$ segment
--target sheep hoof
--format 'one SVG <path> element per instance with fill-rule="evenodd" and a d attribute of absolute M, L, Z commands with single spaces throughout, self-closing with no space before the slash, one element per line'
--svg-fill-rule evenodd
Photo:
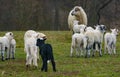
<path fill-rule="evenodd" d="M 84 57 L 87 58 L 87 55 Z"/>
<path fill-rule="evenodd" d="M 30 65 L 26 65 L 26 69 L 27 71 L 30 67 Z"/>
<path fill-rule="evenodd" d="M 5 59 L 8 60 L 8 58 Z"/>
<path fill-rule="evenodd" d="M 2 61 L 5 61 L 3 58 Z"/>
<path fill-rule="evenodd" d="M 95 55 L 92 55 L 92 57 L 95 57 Z"/>
<path fill-rule="evenodd" d="M 99 56 L 102 57 L 102 55 Z"/>
<path fill-rule="evenodd" d="M 43 68 L 41 68 L 41 73 L 43 70 Z"/>
<path fill-rule="evenodd" d="M 2 61 L 5 61 L 3 58 Z"/>
<path fill-rule="evenodd" d="M 14 57 L 11 59 L 16 59 Z"/>
<path fill-rule="evenodd" d="M 4 61 L 4 57 L 2 55 L 2 61 Z"/>
<path fill-rule="evenodd" d="M 38 66 L 35 66 L 32 68 L 37 69 L 38 69 Z"/>
<path fill-rule="evenodd" d="M 52 70 L 55 72 L 56 72 L 56 69 Z"/>

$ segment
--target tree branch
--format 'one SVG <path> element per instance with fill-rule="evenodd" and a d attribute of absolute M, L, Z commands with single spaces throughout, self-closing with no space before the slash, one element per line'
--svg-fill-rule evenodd
<path fill-rule="evenodd" d="M 97 12 L 98 18 L 97 22 L 98 22 L 99 25 L 100 23 L 100 18 L 101 18 L 100 14 L 101 10 L 105 8 L 111 1 L 112 3 L 112 0 L 109 0 L 104 3 L 103 4 L 98 10 Z"/>

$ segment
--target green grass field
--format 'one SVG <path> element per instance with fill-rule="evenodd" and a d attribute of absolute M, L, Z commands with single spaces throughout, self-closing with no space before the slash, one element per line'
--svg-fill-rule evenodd
<path fill-rule="evenodd" d="M 118 36 L 117 45 L 116 49 L 117 53 L 116 55 L 104 55 L 104 53 L 102 57 L 99 57 L 98 53 L 96 53 L 95 57 L 88 58 L 80 57 L 75 57 L 77 56 L 71 57 L 69 56 L 70 54 L 71 38 L 72 32 L 68 31 L 41 31 L 48 36 L 46 37 L 48 38 L 46 42 L 52 44 L 53 48 L 54 51 L 53 51 L 56 63 L 57 72 L 53 72 L 52 70 L 51 63 L 48 64 L 48 71 L 47 73 L 43 72 L 40 71 L 41 65 L 41 58 L 38 62 L 38 68 L 31 67 L 29 70 L 26 70 L 25 61 L 26 53 L 25 55 L 24 48 L 24 44 L 23 37 L 25 32 L 23 31 L 13 31 L 14 35 L 15 38 L 17 42 L 16 53 L 16 59 L 14 60 L 10 60 L 2 62 L 0 59 L 0 77 L 119 77 L 120 75 L 120 42 L 120 36 Z M 0 36 L 3 36 L 5 32 L 0 32 Z M 74 54 L 75 56 L 75 53 Z"/>

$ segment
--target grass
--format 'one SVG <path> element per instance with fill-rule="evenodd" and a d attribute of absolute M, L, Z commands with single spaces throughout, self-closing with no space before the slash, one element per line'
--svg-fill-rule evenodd
<path fill-rule="evenodd" d="M 13 31 L 15 38 L 17 42 L 16 55 L 16 59 L 14 60 L 10 60 L 2 62 L 0 59 L 0 77 L 119 77 L 120 75 L 120 43 L 120 39 L 117 40 L 117 55 L 104 55 L 104 53 L 102 57 L 100 57 L 99 58 L 98 53 L 92 58 L 93 57 L 89 58 L 79 57 L 74 56 L 73 58 L 69 57 L 70 53 L 71 37 L 71 35 L 72 33 L 68 31 L 41 31 L 46 34 L 48 38 L 46 42 L 49 43 L 51 43 L 53 47 L 55 60 L 56 62 L 56 66 L 58 71 L 53 73 L 51 63 L 48 64 L 48 71 L 47 73 L 43 72 L 40 71 L 41 65 L 41 58 L 38 62 L 38 68 L 31 67 L 29 70 L 26 70 L 25 63 L 25 59 L 26 55 L 24 51 L 24 44 L 23 37 L 25 32 L 23 31 Z M 4 35 L 5 32 L 0 32 L 0 36 Z M 120 36 L 117 37 L 120 38 Z M 73 54 L 75 55 L 75 53 Z"/>

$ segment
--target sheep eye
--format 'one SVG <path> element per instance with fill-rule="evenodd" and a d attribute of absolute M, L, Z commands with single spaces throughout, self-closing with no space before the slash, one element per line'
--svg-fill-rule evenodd
<path fill-rule="evenodd" d="M 77 9 L 76 7 L 75 11 L 79 11 L 78 7 Z"/>
<path fill-rule="evenodd" d="M 100 25 L 99 29 L 102 30 L 103 29 Z"/>
<path fill-rule="evenodd" d="M 9 34 L 12 35 L 12 33 Z"/>

